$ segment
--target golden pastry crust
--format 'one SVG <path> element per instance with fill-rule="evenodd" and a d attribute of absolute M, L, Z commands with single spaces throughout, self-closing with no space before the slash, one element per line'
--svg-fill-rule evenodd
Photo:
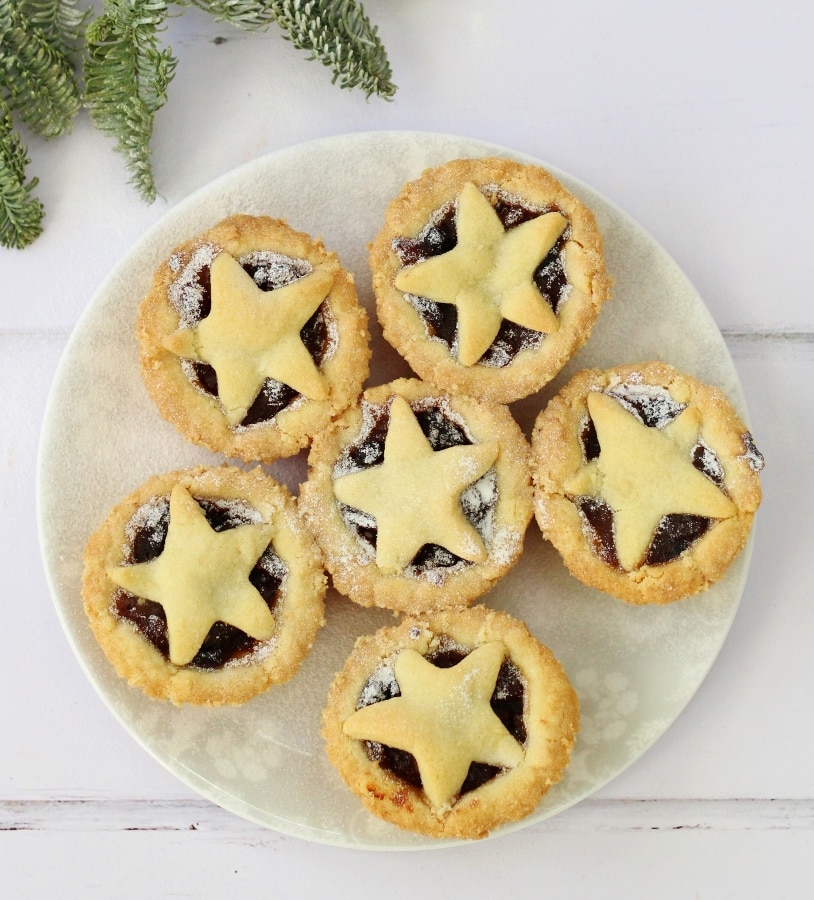
<path fill-rule="evenodd" d="M 140 307 L 137 328 L 139 338 L 142 374 L 147 388 L 162 415 L 190 440 L 231 457 L 249 461 L 266 461 L 294 454 L 309 443 L 312 435 L 356 400 L 367 375 L 370 355 L 366 313 L 359 304 L 353 278 L 340 264 L 336 255 L 326 250 L 321 241 L 290 228 L 284 221 L 267 217 L 233 215 L 176 248 L 156 272 L 151 288 Z M 310 398 L 301 393 L 271 419 L 249 425 L 231 424 L 218 397 L 196 386 L 185 371 L 182 351 L 170 349 L 174 341 L 180 345 L 200 320 L 185 307 L 183 277 L 197 267 L 209 265 L 222 250 L 238 261 L 256 253 L 271 252 L 296 263 L 295 274 L 308 273 L 292 283 L 297 284 L 317 270 L 328 280 L 327 296 L 322 304 L 329 346 L 318 368 L 324 387 L 324 397 Z M 276 290 L 267 295 L 273 300 Z"/>
<path fill-rule="evenodd" d="M 216 468 L 197 468 L 154 476 L 118 504 L 89 541 L 85 553 L 82 591 L 85 609 L 95 637 L 119 675 L 151 697 L 172 702 L 211 706 L 243 703 L 273 685 L 291 679 L 314 642 L 323 620 L 323 599 L 326 588 L 320 553 L 286 489 L 257 468 L 247 472 L 228 466 Z M 114 600 L 118 587 L 111 578 L 117 567 L 130 564 L 126 557 L 133 538 L 127 533 L 135 517 L 157 499 L 166 500 L 179 484 L 195 499 L 243 503 L 257 522 L 271 528 L 271 547 L 287 568 L 273 611 L 274 629 L 270 638 L 258 642 L 248 655 L 213 670 L 173 664 L 136 630 L 135 626 L 115 613 Z"/>
<path fill-rule="evenodd" d="M 531 635 L 524 623 L 503 612 L 477 606 L 405 618 L 400 624 L 359 639 L 345 665 L 332 684 L 323 716 L 323 730 L 329 758 L 348 786 L 372 813 L 405 829 L 436 837 L 457 838 L 481 838 L 498 825 L 525 817 L 534 811 L 545 792 L 563 777 L 579 726 L 579 703 L 563 669 L 551 652 Z M 360 708 L 362 695 L 372 676 L 391 666 L 401 651 L 412 650 L 426 657 L 448 639 L 468 653 L 492 642 L 502 642 L 507 660 L 517 669 L 524 690 L 523 719 L 526 733 L 520 762 L 473 790 L 440 807 L 433 806 L 422 788 L 415 787 L 370 759 L 361 740 L 347 736 L 345 723 Z"/>
<path fill-rule="evenodd" d="M 383 228 L 368 248 L 378 313 L 386 339 L 402 354 L 417 374 L 446 391 L 471 395 L 499 402 L 510 402 L 535 392 L 548 382 L 587 339 L 602 305 L 609 297 L 611 282 L 605 267 L 602 238 L 592 213 L 544 169 L 503 159 L 490 158 L 456 160 L 424 172 L 420 178 L 407 184 L 388 207 Z M 417 238 L 441 209 L 455 202 L 467 184 L 477 186 L 493 205 L 499 192 L 541 211 L 557 209 L 568 224 L 561 256 L 568 282 L 567 297 L 557 309 L 556 329 L 534 347 L 521 350 L 508 365 L 463 364 L 446 342 L 431 336 L 426 323 L 404 291 L 397 288 L 394 281 L 414 266 L 404 266 L 394 247 L 394 241 Z"/>
<path fill-rule="evenodd" d="M 761 496 L 759 473 L 763 463 L 748 431 L 722 392 L 661 362 L 650 362 L 616 367 L 605 371 L 587 370 L 577 374 L 538 416 L 532 436 L 532 469 L 535 517 L 545 537 L 556 546 L 569 570 L 580 581 L 633 604 L 665 604 L 702 591 L 718 580 L 745 545 Z M 591 395 L 617 396 L 649 390 L 662 391 L 676 406 L 668 421 L 646 430 L 668 432 L 685 420 L 690 424 L 689 437 L 677 442 L 684 450 L 687 462 L 681 466 L 692 465 L 692 453 L 708 456 L 711 471 L 717 471 L 718 493 L 726 507 L 720 518 L 711 514 L 712 525 L 677 556 L 668 561 L 648 564 L 648 555 L 638 564 L 627 567 L 607 564 L 595 550 L 595 539 L 574 499 L 590 468 L 580 439 L 588 417 L 588 402 Z M 619 527 L 614 513 L 614 532 Z M 639 476 L 650 479 L 640 469 Z"/>
<path fill-rule="evenodd" d="M 308 478 L 301 488 L 299 503 L 325 555 L 326 565 L 338 590 L 362 606 L 377 606 L 400 612 L 414 612 L 466 605 L 490 589 L 516 562 L 522 551 L 524 533 L 531 517 L 531 485 L 528 467 L 529 445 L 506 407 L 461 396 L 451 397 L 416 379 L 402 379 L 366 390 L 359 405 L 351 408 L 328 430 L 317 436 L 310 452 Z M 341 470 L 340 459 L 370 431 L 370 415 L 388 416 L 395 399 L 404 398 L 413 410 L 439 408 L 468 435 L 472 445 L 460 449 L 478 452 L 481 444 L 496 444 L 497 459 L 479 482 L 478 494 L 495 498 L 478 529 L 485 551 L 482 561 L 458 563 L 450 567 L 437 566 L 421 574 L 411 567 L 387 574 L 377 562 L 377 550 L 362 541 L 343 514 L 336 497 L 336 479 Z M 437 515 L 438 503 L 434 498 L 424 519 L 429 522 Z"/>

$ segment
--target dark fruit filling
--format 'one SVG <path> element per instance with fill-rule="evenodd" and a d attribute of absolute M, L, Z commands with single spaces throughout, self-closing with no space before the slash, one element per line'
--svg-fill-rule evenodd
<path fill-rule="evenodd" d="M 512 662 L 506 659 L 500 669 L 490 705 L 505 727 L 519 743 L 524 744 L 527 736 L 524 714 L 525 688 L 520 672 Z M 412 786 L 422 788 L 422 782 L 415 758 L 411 753 L 371 741 L 362 741 L 368 757 Z M 366 685 L 358 708 L 399 696 L 401 691 L 394 677 L 384 678 L 374 676 Z M 427 659 L 439 668 L 451 668 L 467 656 L 470 651 L 461 648 L 443 635 L 440 640 L 438 649 L 427 655 Z M 500 774 L 501 768 L 484 763 L 472 762 L 459 794 L 463 795 L 476 789 Z"/>
<path fill-rule="evenodd" d="M 372 418 L 370 428 L 359 442 L 346 448 L 338 464 L 343 475 L 383 463 L 384 458 L 384 446 L 389 424 L 389 407 L 367 405 L 367 412 Z M 421 403 L 413 405 L 413 412 L 434 452 L 454 446 L 472 444 L 463 427 L 432 400 L 432 404 Z M 450 568 L 459 564 L 470 565 L 465 560 L 438 544 L 425 544 L 417 553 L 409 567 L 417 573 L 425 573 L 434 569 Z M 496 501 L 496 495 L 488 491 L 465 491 L 461 498 L 463 512 L 470 523 L 477 529 L 483 526 Z M 375 550 L 377 530 L 373 519 L 343 504 L 338 504 L 346 522 L 356 533 L 362 541 Z M 483 478 L 493 478 L 488 472 Z"/>
<path fill-rule="evenodd" d="M 657 565 L 666 563 L 676 558 L 705 534 L 712 523 L 711 519 L 703 516 L 683 514 L 668 514 L 662 518 L 650 544 L 645 559 L 645 565 Z"/>
<path fill-rule="evenodd" d="M 450 251 L 457 245 L 456 208 L 452 202 L 434 213 L 430 222 L 417 238 L 397 238 L 393 243 L 393 248 L 403 266 L 407 266 Z M 479 360 L 481 364 L 497 367 L 505 367 L 523 350 L 539 346 L 545 335 L 503 319 L 499 332 L 492 345 Z M 534 271 L 533 280 L 541 295 L 556 314 L 567 294 L 568 283 L 564 269 L 561 251 L 567 239 L 568 228 Z M 426 298 L 419 298 L 415 306 L 425 323 L 431 336 L 440 339 L 451 349 L 457 336 L 457 310 L 453 305 L 434 302 Z M 509 229 L 546 213 L 559 210 L 555 207 L 540 209 L 523 204 L 518 198 L 497 191 L 491 199 L 495 210 L 505 229 Z"/>
<path fill-rule="evenodd" d="M 128 529 L 130 545 L 124 561 L 130 565 L 147 562 L 159 556 L 163 550 L 169 526 L 169 498 L 157 498 L 137 512 Z M 113 610 L 116 616 L 131 623 L 136 629 L 165 659 L 169 660 L 169 647 L 166 618 L 163 608 L 159 603 L 138 597 L 122 589 L 116 589 L 113 598 Z M 194 668 L 208 670 L 219 669 L 228 663 L 249 655 L 260 643 L 239 629 L 222 622 L 216 622 L 212 627 L 196 656 L 188 665 Z M 269 546 L 260 558 L 248 577 L 273 613 L 278 601 L 281 585 L 287 571 L 285 564 Z M 219 532 L 254 522 L 247 505 L 234 502 L 196 498 L 213 530 Z"/>
<path fill-rule="evenodd" d="M 613 568 L 621 569 L 615 546 L 613 530 L 613 510 L 602 499 L 590 497 L 580 497 L 575 500 L 577 506 L 588 525 L 594 551 L 605 563 Z"/>
<path fill-rule="evenodd" d="M 643 565 L 656 565 L 668 563 L 681 555 L 706 533 L 714 521 L 708 517 L 684 514 L 667 514 L 660 522 L 643 561 Z M 626 385 L 606 392 L 618 400 L 646 426 L 661 428 L 678 416 L 686 406 L 675 402 L 666 390 L 657 388 L 643 390 L 638 386 L 626 391 Z M 575 502 L 588 526 L 594 551 L 607 565 L 621 570 L 615 546 L 613 527 L 614 523 L 613 511 L 601 498 L 577 497 Z M 718 457 L 712 449 L 699 442 L 692 450 L 692 464 L 722 490 L 724 481 L 724 469 Z M 600 456 L 601 449 L 593 420 L 587 415 L 580 434 L 583 456 L 587 463 Z"/>
<path fill-rule="evenodd" d="M 263 254 L 257 253 L 240 260 L 242 267 L 262 290 L 271 291 L 291 283 L 308 274 L 311 270 L 310 265 L 300 260 L 289 259 L 272 254 L 274 262 L 264 261 Z M 300 394 L 289 386 L 269 377 L 265 382 L 240 425 L 247 426 L 270 421 L 280 412 L 296 400 Z M 318 368 L 324 360 L 330 347 L 327 303 L 323 303 L 303 327 L 300 332 L 301 340 Z M 210 263 L 205 263 L 189 276 L 188 289 L 197 299 L 192 325 L 209 316 L 211 309 Z M 217 376 L 213 367 L 202 361 L 189 361 L 188 375 L 197 388 L 213 396 L 218 396 Z"/>

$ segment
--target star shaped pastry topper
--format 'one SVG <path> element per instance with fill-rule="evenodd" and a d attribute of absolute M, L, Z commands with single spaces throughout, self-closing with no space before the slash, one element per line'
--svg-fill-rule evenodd
<path fill-rule="evenodd" d="M 403 268 L 397 275 L 394 284 L 399 290 L 435 301 L 456 306 L 458 317 L 458 361 L 465 366 L 474 365 L 492 344 L 504 318 L 529 329 L 548 334 L 558 330 L 558 319 L 533 282 L 534 272 L 566 228 L 568 222 L 559 212 L 549 212 L 507 230 L 488 200 L 474 184 L 466 183 L 458 196 L 456 218 L 457 244 L 452 250 Z"/>
<path fill-rule="evenodd" d="M 465 517 L 460 500 L 461 493 L 488 471 L 498 456 L 500 446 L 494 441 L 472 445 L 460 445 L 434 451 L 406 400 L 397 394 L 392 401 L 389 426 L 385 442 L 383 464 L 341 476 L 334 481 L 334 493 L 340 502 L 375 516 L 377 529 L 376 562 L 383 574 L 400 574 L 410 563 L 420 548 L 427 543 L 438 544 L 465 560 L 480 562 L 486 559 L 487 553 L 480 535 Z"/>
<path fill-rule="evenodd" d="M 114 583 L 136 596 L 159 603 L 166 614 L 170 661 L 179 666 L 189 663 L 196 655 L 213 625 L 219 621 L 237 627 L 256 640 L 266 640 L 274 634 L 275 621 L 264 599 L 249 580 L 249 575 L 271 540 L 272 528 L 270 524 L 248 524 L 218 532 L 212 529 L 201 507 L 182 485 L 176 484 L 171 493 L 169 526 L 163 551 L 159 556 L 147 562 L 108 569 L 108 575 Z"/>
<path fill-rule="evenodd" d="M 648 427 L 612 397 L 594 390 L 587 397 L 588 410 L 595 425 L 600 449 L 599 456 L 583 467 L 564 487 L 568 495 L 602 497 L 614 512 L 614 537 L 619 564 L 627 571 L 637 568 L 642 562 L 662 517 L 668 514 L 698 515 L 716 519 L 728 518 L 735 513 L 735 505 L 713 482 L 692 465 L 691 451 L 698 439 L 701 416 L 689 406 L 662 428 Z"/>
<path fill-rule="evenodd" d="M 473 761 L 505 768 L 516 767 L 523 759 L 524 749 L 508 731 L 491 708 L 490 701 L 505 654 L 505 647 L 499 640 L 480 645 L 452 668 L 438 668 L 413 649 L 402 649 L 394 661 L 394 672 L 402 695 L 357 710 L 344 722 L 343 733 L 354 739 L 375 741 L 410 753 L 415 757 L 425 793 L 434 807 L 441 808 L 452 802 L 463 784 Z"/>
<path fill-rule="evenodd" d="M 177 356 L 206 362 L 214 368 L 217 376 L 218 394 L 229 424 L 234 426 L 242 421 L 267 378 L 272 378 L 287 385 L 311 400 L 324 399 L 327 395 L 324 379 L 302 341 L 300 331 L 330 292 L 335 277 L 328 268 L 318 267 L 302 278 L 269 292 L 258 287 L 254 280 L 230 254 L 224 251 L 217 255 L 211 264 L 211 312 L 195 326 L 178 330 L 165 339 L 164 346 Z"/>

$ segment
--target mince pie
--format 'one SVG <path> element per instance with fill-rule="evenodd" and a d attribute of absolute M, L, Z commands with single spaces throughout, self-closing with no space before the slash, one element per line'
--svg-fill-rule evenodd
<path fill-rule="evenodd" d="M 309 443 L 312 435 L 357 399 L 368 370 L 369 340 L 366 315 L 359 304 L 352 276 L 342 268 L 335 254 L 326 251 L 321 242 L 290 228 L 284 221 L 236 214 L 177 248 L 157 270 L 151 289 L 140 308 L 138 327 L 143 378 L 162 415 L 191 440 L 218 452 L 245 460 L 268 460 L 293 454 Z"/>
<path fill-rule="evenodd" d="M 421 377 L 450 392 L 468 394 L 499 402 L 510 402 L 533 393 L 549 381 L 586 340 L 611 287 L 603 256 L 603 242 L 592 213 L 544 169 L 503 159 L 459 159 L 426 171 L 415 181 L 408 183 L 386 211 L 385 225 L 369 248 L 378 315 L 386 338 Z"/>
<path fill-rule="evenodd" d="M 320 555 L 288 492 L 258 468 L 248 472 L 227 466 L 176 472 L 155 476 L 117 505 L 87 544 L 82 596 L 94 635 L 120 675 L 152 697 L 183 703 L 214 705 L 242 703 L 270 686 L 290 679 L 312 645 L 323 622 L 323 598 L 326 585 Z"/>
<path fill-rule="evenodd" d="M 416 379 L 403 379 L 365 391 L 360 404 L 347 411 L 332 428 L 315 437 L 309 458 L 309 476 L 301 488 L 300 505 L 320 543 L 335 587 L 361 605 L 382 607 L 405 613 L 467 604 L 488 590 L 520 557 L 525 531 L 532 514 L 527 442 L 506 407 L 461 396 L 449 396 Z"/>
<path fill-rule="evenodd" d="M 532 469 L 535 486 L 535 514 L 543 533 L 559 551 L 571 573 L 585 583 L 632 603 L 667 603 L 703 590 L 720 578 L 746 542 L 761 496 L 759 473 L 764 464 L 751 435 L 721 391 L 659 362 L 617 367 L 604 372 L 593 370 L 581 372 L 552 400 L 536 421 L 532 442 Z"/>
<path fill-rule="evenodd" d="M 580 722 L 578 699 L 555 656 L 532 636 L 524 624 L 506 613 L 478 606 L 406 618 L 400 624 L 359 639 L 346 663 L 333 682 L 322 719 L 329 758 L 349 787 L 372 813 L 403 828 L 436 837 L 481 838 L 498 825 L 523 818 L 534 810 L 544 793 L 563 776 Z"/>

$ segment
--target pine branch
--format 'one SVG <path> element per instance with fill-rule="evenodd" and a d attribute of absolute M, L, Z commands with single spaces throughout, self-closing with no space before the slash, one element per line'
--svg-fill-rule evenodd
<path fill-rule="evenodd" d="M 71 130 L 72 120 L 79 108 L 80 98 L 71 62 L 58 46 L 61 40 L 55 30 L 51 39 L 29 16 L 25 3 L 20 0 L 0 0 L 0 84 L 9 105 L 32 130 L 46 137 L 51 137 Z"/>
<path fill-rule="evenodd" d="M 38 28 L 53 47 L 72 61 L 84 36 L 84 27 L 91 13 L 91 7 L 81 11 L 76 8 L 76 0 L 19 0 L 23 14 Z"/>
<path fill-rule="evenodd" d="M 116 149 L 124 155 L 131 175 L 131 181 L 145 200 L 152 202 L 157 195 L 152 171 L 150 143 L 152 137 L 155 113 L 166 103 L 168 86 L 174 75 L 177 62 L 170 48 L 159 49 L 158 36 L 168 15 L 167 4 L 161 0 L 106 0 L 102 16 L 88 25 L 85 70 L 86 91 L 85 103 L 96 126 L 105 133 L 117 139 Z"/>
<path fill-rule="evenodd" d="M 73 57 L 84 36 L 85 104 L 97 129 L 117 139 L 116 149 L 124 155 L 134 185 L 145 200 L 152 202 L 156 195 L 150 147 L 156 113 L 164 106 L 177 63 L 171 49 L 159 46 L 159 35 L 166 25 L 169 0 L 105 0 L 101 15 L 84 29 L 91 10 L 77 10 L 78 0 L 0 0 L 0 244 L 22 247 L 40 233 L 43 207 L 31 194 L 38 180 L 24 181 L 28 155 L 13 127 L 12 110 L 35 131 L 47 137 L 69 131 L 81 101 L 74 73 Z M 181 6 L 195 5 L 219 19 L 247 31 L 263 31 L 274 21 L 281 27 L 285 38 L 333 71 L 333 82 L 344 88 L 357 88 L 390 99 L 395 93 L 388 57 L 376 31 L 358 0 L 175 0 Z"/>
<path fill-rule="evenodd" d="M 19 249 L 28 245 L 41 233 L 44 210 L 39 200 L 31 195 L 38 182 L 36 178 L 25 183 L 25 169 L 29 162 L 26 149 L 22 146 L 19 136 L 14 130 L 10 111 L 6 103 L 0 97 L 0 245 Z"/>
<path fill-rule="evenodd" d="M 344 88 L 360 88 L 369 98 L 373 93 L 390 100 L 397 89 L 391 80 L 392 72 L 384 46 L 378 36 L 378 30 L 365 15 L 363 6 L 353 0 L 267 0 L 269 6 L 275 10 L 276 18 L 286 37 L 299 49 L 310 51 L 310 59 L 317 59 L 333 71 L 333 82 Z"/>
<path fill-rule="evenodd" d="M 310 52 L 310 59 L 316 59 L 333 70 L 333 82 L 344 88 L 360 88 L 368 96 L 375 94 L 390 99 L 397 89 L 390 79 L 392 74 L 387 55 L 376 29 L 365 15 L 362 5 L 353 0 L 185 0 L 212 14 L 216 20 L 225 21 L 239 28 L 250 31 L 263 31 L 275 20 L 284 32 L 284 37 L 298 48 Z"/>
<path fill-rule="evenodd" d="M 193 5 L 212 15 L 216 21 L 224 21 L 242 30 L 249 31 L 265 31 L 277 18 L 277 14 L 272 3 L 267 0 L 179 0 L 184 5 Z"/>

